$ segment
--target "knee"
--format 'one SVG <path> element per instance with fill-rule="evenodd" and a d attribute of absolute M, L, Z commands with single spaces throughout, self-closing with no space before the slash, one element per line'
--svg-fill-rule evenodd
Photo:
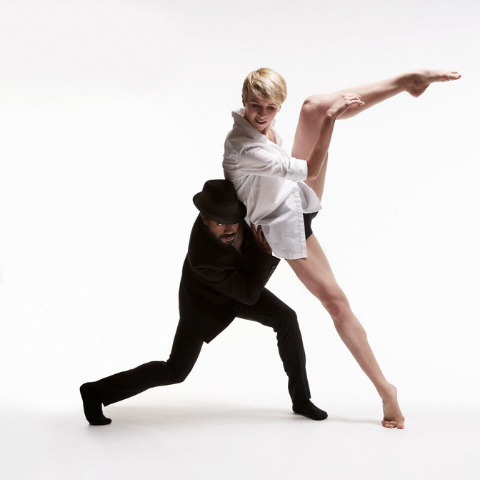
<path fill-rule="evenodd" d="M 190 372 L 180 371 L 182 372 L 175 372 L 173 375 L 173 383 L 176 384 L 182 383 L 188 376 Z"/>
<path fill-rule="evenodd" d="M 167 361 L 166 363 L 169 371 L 171 383 L 174 384 L 178 384 L 183 382 L 188 376 L 191 370 L 191 369 L 180 368 L 176 368 Z"/>
<path fill-rule="evenodd" d="M 325 113 L 331 105 L 328 103 L 328 99 L 323 95 L 312 95 L 314 96 L 307 97 L 304 101 L 301 110 L 301 115 L 307 120 L 312 120 L 317 118 Z"/>
<path fill-rule="evenodd" d="M 330 315 L 337 326 L 344 323 L 348 320 L 350 311 L 350 306 L 348 300 L 345 295 L 341 292 L 337 292 L 331 295 L 326 299 L 322 301 L 323 305 Z"/>
<path fill-rule="evenodd" d="M 279 318 L 279 328 L 275 329 L 277 330 L 279 329 L 292 331 L 299 330 L 299 325 L 296 312 L 292 308 L 286 307 L 288 308 L 283 309 Z"/>

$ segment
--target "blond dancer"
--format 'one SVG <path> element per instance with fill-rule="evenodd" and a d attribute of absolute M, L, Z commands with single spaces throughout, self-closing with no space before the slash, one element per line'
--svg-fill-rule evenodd
<path fill-rule="evenodd" d="M 381 370 L 368 342 L 366 332 L 354 314 L 344 293 L 338 284 L 326 257 L 310 226 L 312 219 L 321 207 L 320 202 L 323 194 L 328 158 L 328 151 L 336 119 L 349 118 L 374 105 L 403 92 L 419 97 L 432 83 L 451 81 L 461 78 L 457 72 L 441 70 L 422 70 L 406 73 L 383 81 L 359 86 L 329 94 L 315 95 L 306 99 L 302 107 L 291 156 L 281 147 L 281 140 L 273 128 L 274 120 L 286 97 L 286 82 L 278 73 L 270 69 L 260 69 L 247 75 L 242 92 L 243 108 L 233 112 L 234 125 L 226 140 L 223 166 L 226 178 L 233 182 L 240 200 L 247 205 L 247 220 L 254 225 L 260 225 L 274 253 L 287 261 L 303 284 L 317 297 L 332 317 L 336 330 L 362 369 L 375 386 L 383 403 L 383 427 L 404 429 L 405 420 L 398 403 L 396 387 L 388 382 Z"/>

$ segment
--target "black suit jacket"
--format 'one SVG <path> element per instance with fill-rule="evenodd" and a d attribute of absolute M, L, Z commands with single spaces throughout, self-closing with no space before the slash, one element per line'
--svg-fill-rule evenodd
<path fill-rule="evenodd" d="M 280 260 L 261 251 L 248 225 L 243 221 L 244 237 L 240 253 L 234 247 L 221 244 L 210 232 L 199 214 L 192 229 L 188 251 L 183 267 L 179 293 L 180 325 L 188 328 L 207 343 L 214 338 L 232 322 L 240 305 L 245 304 L 252 305 L 257 301 L 267 282 Z"/>

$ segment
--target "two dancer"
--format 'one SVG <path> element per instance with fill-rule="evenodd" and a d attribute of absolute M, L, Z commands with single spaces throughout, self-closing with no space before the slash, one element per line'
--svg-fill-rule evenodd
<path fill-rule="evenodd" d="M 316 420 L 323 420 L 328 415 L 311 403 L 305 369 L 305 355 L 295 312 L 263 287 L 279 261 L 272 257 L 269 242 L 276 256 L 285 258 L 303 283 L 322 303 L 331 315 L 338 333 L 361 367 L 374 384 L 383 402 L 384 418 L 381 424 L 388 428 L 403 428 L 405 421 L 398 404 L 396 390 L 384 377 L 369 345 L 364 330 L 352 311 L 345 295 L 338 285 L 326 258 L 311 229 L 311 221 L 321 207 L 329 147 L 335 119 L 348 117 L 404 91 L 419 97 L 432 82 L 455 80 L 461 77 L 456 72 L 436 71 L 421 71 L 327 95 L 316 95 L 307 99 L 302 107 L 291 158 L 282 148 L 280 139 L 273 129 L 273 121 L 286 97 L 286 84 L 281 76 L 269 69 L 262 69 L 249 75 L 244 83 L 243 96 L 244 108 L 233 113 L 235 121 L 234 128 L 227 138 L 224 166 L 226 176 L 233 181 L 239 197 L 247 206 L 247 211 L 236 199 L 228 183 L 207 182 L 194 201 L 201 213 L 194 226 L 180 284 L 180 320 L 169 360 L 165 362 L 155 361 L 101 380 L 82 385 L 81 390 L 86 418 L 92 425 L 105 425 L 112 421 L 103 415 L 102 407 L 132 396 L 152 387 L 182 382 L 193 368 L 204 342 L 208 343 L 238 316 L 270 326 L 276 331 L 280 354 L 288 377 L 294 412 Z M 251 224 L 262 225 L 267 239 L 254 228 L 250 230 L 242 220 L 246 213 Z"/>
<path fill-rule="evenodd" d="M 300 280 L 323 305 L 332 317 L 336 330 L 362 369 L 373 383 L 382 400 L 384 415 L 382 425 L 387 428 L 404 428 L 405 420 L 398 403 L 396 387 L 388 382 L 381 370 L 370 346 L 364 329 L 354 314 L 344 293 L 336 281 L 327 259 L 311 228 L 312 219 L 320 209 L 326 174 L 329 147 L 336 119 L 352 117 L 364 110 L 403 92 L 419 97 L 431 83 L 456 80 L 461 77 L 457 72 L 436 70 L 421 70 L 400 75 L 393 78 L 325 95 L 315 95 L 307 98 L 302 106 L 291 156 L 281 147 L 281 140 L 273 128 L 275 118 L 287 96 L 286 81 L 272 69 L 262 68 L 249 74 L 244 82 L 242 93 L 243 108 L 232 112 L 234 125 L 226 140 L 223 165 L 225 177 L 234 183 L 239 199 L 247 206 L 247 219 L 251 224 L 260 225 L 275 255 L 286 259 Z"/>
<path fill-rule="evenodd" d="M 112 421 L 104 415 L 102 407 L 131 397 L 153 387 L 180 383 L 184 381 L 194 366 L 204 343 L 209 343 L 226 328 L 237 317 L 258 322 L 276 331 L 279 352 L 288 380 L 288 387 L 294 412 L 314 420 L 324 420 L 328 415 L 310 401 L 310 394 L 305 365 L 305 354 L 301 335 L 295 312 L 264 287 L 279 262 L 278 258 L 272 257 L 272 252 L 260 229 L 250 229 L 243 220 L 246 213 L 245 207 L 237 198 L 232 184 L 224 180 L 212 180 L 206 182 L 202 191 L 195 195 L 193 202 L 200 212 L 193 226 L 186 258 L 183 266 L 179 296 L 180 318 L 169 359 L 165 361 L 153 361 L 94 382 L 85 383 L 80 388 L 86 419 L 91 425 L 107 425 Z"/>

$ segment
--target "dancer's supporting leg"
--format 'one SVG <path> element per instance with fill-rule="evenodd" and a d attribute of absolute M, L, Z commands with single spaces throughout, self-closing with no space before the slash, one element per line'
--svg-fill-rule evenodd
<path fill-rule="evenodd" d="M 384 415 L 382 425 L 387 428 L 395 428 L 403 429 L 405 420 L 398 405 L 396 388 L 387 381 L 378 364 L 368 342 L 366 332 L 352 311 L 345 295 L 336 281 L 327 259 L 320 245 L 313 234 L 307 240 L 308 257 L 294 260 L 287 260 L 301 281 L 322 303 L 332 317 L 335 327 L 341 338 L 363 370 L 373 383 L 382 399 Z"/>
<path fill-rule="evenodd" d="M 360 107 L 352 106 L 337 118 L 345 119 L 356 115 L 362 111 L 402 92 L 407 92 L 416 97 L 420 96 L 432 82 L 444 82 L 459 79 L 461 75 L 456 72 L 444 70 L 420 70 L 402 74 L 392 78 L 372 83 L 349 88 L 334 93 L 314 95 L 306 99 L 302 107 L 295 136 L 292 156 L 305 159 L 307 158 L 317 137 L 324 115 L 340 94 L 348 92 L 358 94 L 365 105 Z M 323 194 L 327 163 L 326 158 L 321 172 L 316 179 L 307 181 L 321 199 Z"/>

